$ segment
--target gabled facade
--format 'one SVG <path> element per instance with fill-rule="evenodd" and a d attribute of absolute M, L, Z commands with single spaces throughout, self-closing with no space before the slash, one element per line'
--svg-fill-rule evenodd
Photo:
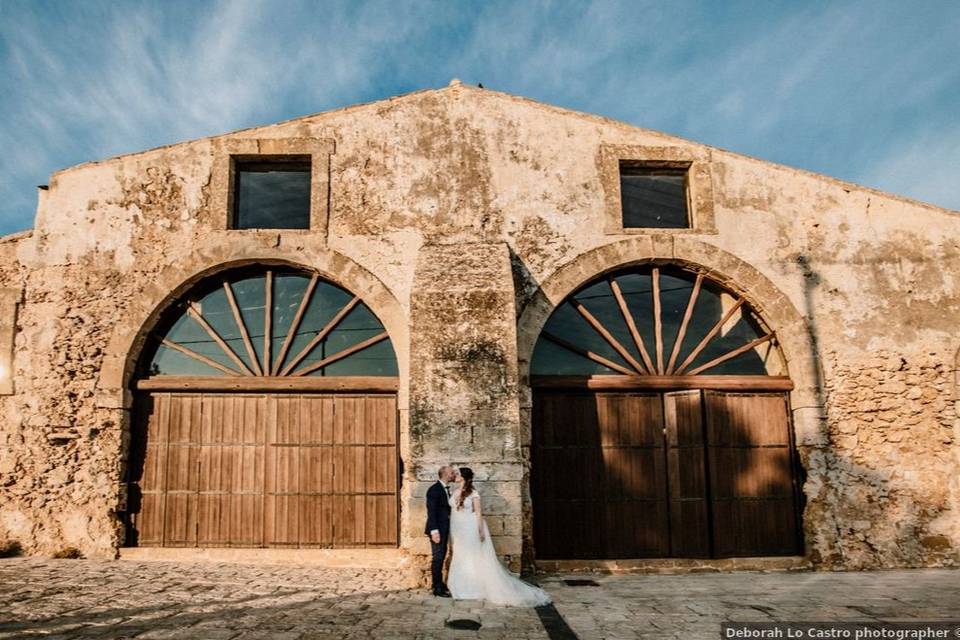
<path fill-rule="evenodd" d="M 960 214 L 638 128 L 454 82 L 451 86 L 74 167 L 55 174 L 41 195 L 34 230 L 0 239 L 0 535 L 33 554 L 73 545 L 87 554 L 112 557 L 133 548 L 326 548 L 365 561 L 426 562 L 423 495 L 444 462 L 475 469 L 496 548 L 514 566 L 564 566 L 563 562 L 743 565 L 745 557 L 828 568 L 953 565 L 960 556 L 960 494 L 956 384 L 960 298 Z M 265 215 L 257 190 L 269 171 L 279 171 L 300 229 Z"/>

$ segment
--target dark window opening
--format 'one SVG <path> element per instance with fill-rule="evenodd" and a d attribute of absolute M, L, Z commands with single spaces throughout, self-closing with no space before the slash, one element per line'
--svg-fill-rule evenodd
<path fill-rule="evenodd" d="M 235 163 L 234 219 L 233 229 L 267 228 L 290 229 L 310 229 L 311 164 L 308 155 L 280 159 L 260 159 L 253 161 L 239 161 Z"/>
<path fill-rule="evenodd" d="M 620 166 L 620 179 L 623 228 L 690 228 L 687 199 L 687 169 L 683 167 L 660 167 L 631 165 L 622 162 Z"/>

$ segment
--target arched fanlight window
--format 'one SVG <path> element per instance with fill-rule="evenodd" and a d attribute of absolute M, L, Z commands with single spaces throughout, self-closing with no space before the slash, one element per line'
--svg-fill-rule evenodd
<path fill-rule="evenodd" d="M 150 337 L 155 348 L 145 362 L 145 374 L 151 376 L 241 376 L 276 377 L 329 376 L 397 376 L 397 364 L 393 348 L 383 325 L 358 297 L 312 273 L 287 268 L 262 266 L 229 272 L 204 281 L 173 307 Z"/>
<path fill-rule="evenodd" d="M 701 274 L 674 267 L 660 267 L 648 265 L 599 279 L 585 285 L 556 308 L 543 329 L 533 355 L 531 374 L 541 376 L 557 375 L 566 376 L 605 374 L 636 376 L 756 375 L 783 375 L 784 367 L 777 348 L 775 335 L 743 299 L 727 291 Z"/>

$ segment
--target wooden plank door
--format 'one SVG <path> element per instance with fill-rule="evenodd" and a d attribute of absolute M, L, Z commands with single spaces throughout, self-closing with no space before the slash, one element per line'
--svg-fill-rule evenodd
<path fill-rule="evenodd" d="M 203 394 L 201 404 L 201 417 L 199 468 L 198 547 L 255 547 L 263 544 L 263 492 L 265 431 L 262 427 L 268 407 L 268 398 L 261 394 Z"/>
<path fill-rule="evenodd" d="M 593 394 L 535 393 L 533 406 L 532 493 L 535 545 L 538 558 L 584 558 L 599 557 L 601 549 L 596 537 L 599 528 L 596 509 L 599 469 L 599 433 L 597 425 L 596 404 Z"/>
<path fill-rule="evenodd" d="M 163 531 L 163 521 L 166 502 L 166 470 L 167 442 L 169 430 L 170 394 L 158 393 L 150 395 L 138 396 L 135 405 L 135 427 L 131 439 L 131 449 L 128 461 L 128 507 L 130 514 L 127 542 L 142 546 L 162 546 L 164 538 Z"/>
<path fill-rule="evenodd" d="M 712 512 L 715 552 L 716 557 L 743 556 L 788 555 L 803 553 L 799 534 L 794 476 L 794 464 L 786 400 L 784 394 L 732 393 L 705 391 L 707 431 L 708 463 L 712 496 Z"/>
<path fill-rule="evenodd" d="M 331 396 L 291 396 L 278 399 L 280 410 L 281 422 L 286 423 L 294 419 L 299 422 L 298 475 L 297 539 L 300 547 L 332 547 L 334 542 L 333 494 L 333 461 L 332 452 L 335 398 Z"/>
<path fill-rule="evenodd" d="M 146 420 L 146 438 L 141 449 L 145 456 L 139 481 L 142 499 L 139 512 L 134 516 L 140 545 L 181 547 L 196 545 L 197 537 L 199 469 L 199 447 L 201 424 L 201 398 L 199 394 L 175 394 L 163 393 L 154 395 L 145 406 L 150 412 Z"/>
<path fill-rule="evenodd" d="M 676 557 L 711 557 L 711 545 L 708 490 L 701 391 L 693 390 L 664 393 L 664 409 L 668 472 L 670 525 L 670 555 Z"/>
<path fill-rule="evenodd" d="M 166 463 L 166 503 L 164 513 L 164 547 L 196 546 L 197 539 L 200 435 L 201 423 L 201 397 L 198 393 L 172 396 L 169 417 Z"/>
<path fill-rule="evenodd" d="M 659 393 L 638 393 L 624 394 L 610 393 L 596 395 L 600 442 L 602 484 L 598 485 L 601 491 L 596 499 L 601 515 L 599 537 L 604 543 L 602 558 L 658 557 L 669 553 L 668 514 L 662 407 Z"/>
<path fill-rule="evenodd" d="M 362 395 L 282 395 L 272 399 L 274 410 L 266 420 L 267 442 L 265 460 L 265 545 L 278 547 L 355 547 L 396 546 L 398 539 L 398 490 L 396 395 L 390 394 L 366 394 Z"/>
<path fill-rule="evenodd" d="M 266 433 L 264 492 L 265 531 L 264 544 L 271 547 L 295 547 L 299 545 L 300 527 L 301 431 L 310 427 L 311 415 L 304 420 L 300 410 L 301 397 L 297 395 L 272 396 L 268 401 L 264 425 Z"/>
<path fill-rule="evenodd" d="M 623 558 L 665 555 L 669 550 L 666 479 L 661 401 L 658 393 L 643 394 L 536 392 L 534 400 L 533 425 L 532 478 L 535 547 L 538 558 Z"/>
<path fill-rule="evenodd" d="M 132 541 L 141 546 L 322 547 L 396 546 L 398 541 L 398 504 L 397 411 L 395 394 L 313 394 L 155 393 L 137 398 L 137 434 L 132 445 L 129 481 L 139 497 L 131 505 Z"/>
<path fill-rule="evenodd" d="M 398 542 L 398 517 L 399 475 L 397 445 L 397 416 L 396 395 L 367 395 L 365 399 L 364 422 L 365 467 L 364 476 L 364 529 L 363 537 L 365 546 L 396 546 Z"/>

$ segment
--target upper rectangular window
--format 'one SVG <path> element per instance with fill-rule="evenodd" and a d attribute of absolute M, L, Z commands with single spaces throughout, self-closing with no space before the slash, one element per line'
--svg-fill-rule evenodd
<path fill-rule="evenodd" d="M 629 145 L 600 143 L 600 183 L 603 190 L 603 231 L 607 234 L 633 234 L 662 236 L 676 234 L 716 234 L 712 180 L 713 164 L 710 150 L 697 145 L 667 146 Z"/>
<path fill-rule="evenodd" d="M 254 160 L 236 161 L 234 168 L 233 229 L 309 229 L 311 218 L 311 157 L 307 156 L 285 156 L 277 158 L 258 158 Z"/>
<path fill-rule="evenodd" d="M 690 228 L 690 223 L 687 192 L 687 167 L 666 167 L 647 164 L 640 164 L 620 161 L 620 185 L 622 220 L 622 228 Z"/>

